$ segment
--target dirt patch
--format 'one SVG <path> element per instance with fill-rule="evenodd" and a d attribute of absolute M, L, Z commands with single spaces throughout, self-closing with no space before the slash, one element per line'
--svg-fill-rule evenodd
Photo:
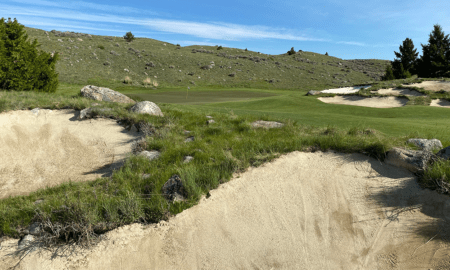
<path fill-rule="evenodd" d="M 433 191 L 421 189 L 412 173 L 359 154 L 321 153 L 305 153 L 295 151 L 257 168 L 250 168 L 242 174 L 235 174 L 231 181 L 212 191 L 209 198 L 202 198 L 198 205 L 184 211 L 168 221 L 149 226 L 135 224 L 122 227 L 108 233 L 98 246 L 89 250 L 63 248 L 55 252 L 43 251 L 40 255 L 36 250 L 24 258 L 16 269 L 232 269 L 448 269 L 450 205 L 450 198 Z M 6 269 L 17 264 L 21 257 L 15 257 L 18 240 L 7 240 L 0 245 L 0 269 Z"/>
<path fill-rule="evenodd" d="M 410 96 L 426 96 L 426 95 L 414 90 L 407 89 L 389 88 L 387 89 L 380 89 L 376 91 L 371 91 L 371 93 L 377 93 L 383 95 L 392 95 L 397 96 L 401 95 Z"/>
<path fill-rule="evenodd" d="M 40 110 L 36 111 L 24 110 L 0 112 L 0 199 L 10 196 L 25 195 L 44 187 L 57 185 L 70 180 L 75 182 L 93 180 L 102 177 L 110 176 L 113 170 L 121 166 L 128 153 L 131 153 L 131 144 L 141 136 L 138 132 L 128 132 L 114 120 L 101 118 L 77 121 L 79 112 L 75 110 Z"/>
<path fill-rule="evenodd" d="M 317 99 L 325 103 L 339 104 L 368 107 L 381 108 L 385 108 L 400 107 L 405 106 L 409 99 L 404 98 L 394 97 L 372 97 L 350 96 L 335 96 L 333 97 L 321 97 Z"/>
<path fill-rule="evenodd" d="M 437 107 L 441 107 L 450 108 L 450 101 L 443 99 L 433 99 L 431 102 L 430 106 Z"/>
<path fill-rule="evenodd" d="M 446 81 L 422 81 L 424 82 L 413 84 L 405 85 L 403 86 L 416 87 L 422 88 L 429 91 L 439 91 L 441 90 L 450 91 L 450 82 Z"/>

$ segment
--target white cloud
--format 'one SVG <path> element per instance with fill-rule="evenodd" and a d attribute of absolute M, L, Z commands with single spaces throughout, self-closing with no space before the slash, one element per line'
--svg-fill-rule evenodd
<path fill-rule="evenodd" d="M 351 42 L 343 41 L 339 41 L 335 43 L 340 44 L 350 45 L 361 46 L 368 46 L 364 43 L 360 42 L 356 42 L 350 41 Z"/>
<path fill-rule="evenodd" d="M 325 41 L 327 40 L 291 34 L 292 30 L 270 28 L 263 26 L 249 26 L 226 23 L 203 23 L 197 22 L 179 21 L 160 19 L 150 19 L 148 20 L 143 20 L 141 24 L 155 30 L 181 34 L 185 34 L 203 38 L 236 41 L 244 39 L 278 39 L 304 41 Z"/>

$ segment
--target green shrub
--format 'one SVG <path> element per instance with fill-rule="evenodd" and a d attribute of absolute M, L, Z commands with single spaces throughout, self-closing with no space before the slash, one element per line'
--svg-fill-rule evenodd
<path fill-rule="evenodd" d="M 247 47 L 245 50 L 246 51 L 248 51 Z"/>
<path fill-rule="evenodd" d="M 219 50 L 223 49 L 222 46 L 218 46 L 217 50 Z"/>
<path fill-rule="evenodd" d="M 294 47 L 292 47 L 291 50 L 290 50 L 286 53 L 289 55 L 297 54 L 296 53 L 294 49 Z"/>
<path fill-rule="evenodd" d="M 326 52 L 325 55 L 328 56 L 328 52 Z"/>
<path fill-rule="evenodd" d="M 106 48 L 102 45 L 98 45 L 98 48 L 104 50 Z"/>
<path fill-rule="evenodd" d="M 0 24 L 0 88 L 5 90 L 26 91 L 35 91 L 52 93 L 56 91 L 58 84 L 58 75 L 55 69 L 56 62 L 59 58 L 58 53 L 52 54 L 36 49 L 39 45 L 36 39 L 31 43 L 27 40 L 28 36 L 23 25 L 19 24 L 15 18 L 13 22 L 9 17 L 7 22 L 1 17 Z"/>
<path fill-rule="evenodd" d="M 134 36 L 131 32 L 127 32 L 123 37 L 127 42 L 131 42 L 132 41 L 136 38 Z"/>

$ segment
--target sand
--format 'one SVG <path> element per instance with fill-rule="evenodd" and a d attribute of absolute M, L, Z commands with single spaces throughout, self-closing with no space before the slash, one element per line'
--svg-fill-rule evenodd
<path fill-rule="evenodd" d="M 120 167 L 131 149 L 131 144 L 142 136 L 138 133 L 133 131 L 128 132 L 114 120 L 101 118 L 81 121 L 76 120 L 79 113 L 75 110 L 40 110 L 36 111 L 26 110 L 0 112 L 0 199 L 10 196 L 25 195 L 44 187 L 57 185 L 70 180 L 75 182 L 82 181 L 94 180 L 100 177 L 109 177 L 113 170 Z"/>
<path fill-rule="evenodd" d="M 339 104 L 368 107 L 379 108 L 388 108 L 405 106 L 409 99 L 404 98 L 394 97 L 372 97 L 350 96 L 336 96 L 332 97 L 321 97 L 317 99 L 325 103 Z"/>
<path fill-rule="evenodd" d="M 366 89 L 371 87 L 370 85 L 366 85 L 364 86 L 360 86 L 346 87 L 333 89 L 329 89 L 320 91 L 322 93 L 327 93 L 340 94 L 344 94 L 357 93 L 361 88 L 365 88 Z"/>
<path fill-rule="evenodd" d="M 426 89 L 424 90 L 435 91 L 440 91 L 441 89 L 443 90 L 450 91 L 450 82 L 448 81 L 424 81 L 420 83 L 404 85 L 405 86 L 414 87 L 418 87 Z"/>
<path fill-rule="evenodd" d="M 439 107 L 450 108 L 450 102 L 444 99 L 433 99 L 431 102 L 430 106 L 437 107 Z"/>
<path fill-rule="evenodd" d="M 392 95 L 396 96 L 400 95 L 411 96 L 427 96 L 417 91 L 407 89 L 389 88 L 387 89 L 380 89 L 376 91 L 371 91 L 371 93 L 376 93 L 384 95 Z"/>
<path fill-rule="evenodd" d="M 168 221 L 146 226 L 135 224 L 122 227 L 108 233 L 99 245 L 89 250 L 66 248 L 53 253 L 48 251 L 30 253 L 17 265 L 20 259 L 14 256 L 18 241 L 13 239 L 3 241 L 0 253 L 0 270 L 16 265 L 18 269 L 234 269 L 449 269 L 450 197 L 419 188 L 414 174 L 359 154 L 345 154 L 329 152 L 304 153 L 295 151 L 257 168 L 250 167 L 246 172 L 233 175 L 233 179 L 212 191 L 209 198 L 202 198 L 199 204 L 179 214 Z"/>

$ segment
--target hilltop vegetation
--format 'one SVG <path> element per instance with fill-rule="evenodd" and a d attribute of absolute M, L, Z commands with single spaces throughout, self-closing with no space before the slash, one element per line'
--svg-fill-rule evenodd
<path fill-rule="evenodd" d="M 156 82 L 161 88 L 172 87 L 240 87 L 270 89 L 321 89 L 367 83 L 380 80 L 390 62 L 383 60 L 344 60 L 334 57 L 311 52 L 298 51 L 294 54 L 269 55 L 247 50 L 222 47 L 218 50 L 219 46 L 190 46 L 184 47 L 148 38 L 136 38 L 130 43 L 122 37 L 99 36 L 79 33 L 53 31 L 47 32 L 43 30 L 25 27 L 30 40 L 37 39 L 41 50 L 51 53 L 58 52 L 61 60 L 55 65 L 60 81 L 68 83 L 113 85 L 125 81 L 137 86 L 145 85 L 144 81 L 148 78 Z"/>

